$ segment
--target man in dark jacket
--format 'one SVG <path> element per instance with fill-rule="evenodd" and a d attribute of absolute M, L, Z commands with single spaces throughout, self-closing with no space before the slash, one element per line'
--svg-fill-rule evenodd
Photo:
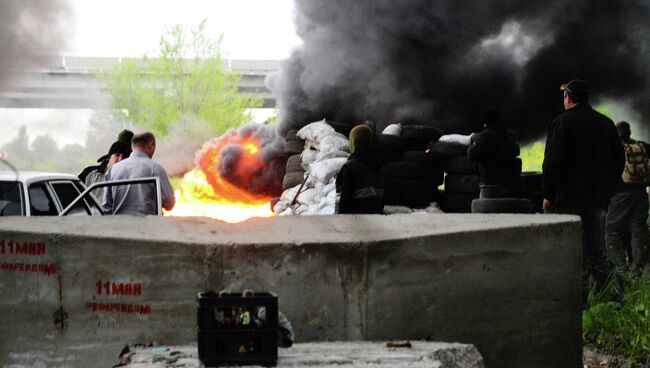
<path fill-rule="evenodd" d="M 648 168 L 648 162 L 650 147 L 647 143 L 631 139 L 631 132 L 630 125 L 626 122 L 621 122 L 616 125 L 618 134 L 624 147 L 626 159 L 624 172 L 609 206 L 607 215 L 606 228 L 607 255 L 609 259 L 616 267 L 619 272 L 628 268 L 626 236 L 631 234 L 631 256 L 629 260 L 633 270 L 641 273 L 648 260 L 648 250 L 650 239 L 647 222 L 648 218 L 649 204 L 648 196 L 646 189 L 649 177 Z"/>
<path fill-rule="evenodd" d="M 340 171 L 336 179 L 336 189 L 340 196 L 337 213 L 344 214 L 382 214 L 384 205 L 384 187 L 382 177 L 380 173 L 381 167 L 376 152 L 372 149 L 373 131 L 366 125 L 359 125 L 352 129 L 349 139 L 352 154 Z"/>
<path fill-rule="evenodd" d="M 610 275 L 610 268 L 605 255 L 603 241 L 603 231 L 601 223 L 606 208 L 620 178 L 624 165 L 624 153 L 613 122 L 608 118 L 594 110 L 589 104 L 589 86 L 582 80 L 573 80 L 560 88 L 564 93 L 564 104 L 565 110 L 554 119 L 549 128 L 543 166 L 543 185 L 544 205 L 545 211 L 577 215 L 581 217 L 583 229 L 584 270 L 594 278 L 599 287 L 604 287 Z"/>
<path fill-rule="evenodd" d="M 513 173 L 514 158 L 518 155 L 518 147 L 508 139 L 506 130 L 500 119 L 500 114 L 498 110 L 488 110 L 483 113 L 482 119 L 486 129 L 479 133 L 473 143 L 468 149 L 467 154 L 470 161 L 478 161 L 479 165 L 480 181 L 480 198 L 498 198 L 507 197 L 509 181 Z"/>

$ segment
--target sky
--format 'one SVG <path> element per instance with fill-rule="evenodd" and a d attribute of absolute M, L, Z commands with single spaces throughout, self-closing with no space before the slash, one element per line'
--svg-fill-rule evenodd
<path fill-rule="evenodd" d="M 224 57 L 235 59 L 285 59 L 301 41 L 294 32 L 294 0 L 75 0 L 68 0 L 73 14 L 69 28 L 66 32 L 70 37 L 65 50 L 52 49 L 45 52 L 66 55 L 91 56 L 138 56 L 155 54 L 160 37 L 171 26 L 178 24 L 194 29 L 203 19 L 207 19 L 206 33 L 215 38 L 223 34 L 222 52 Z M 74 143 L 83 144 L 88 130 L 88 119 L 93 111 L 87 110 L 8 109 L 0 109 L 0 117 L 3 127 L 0 131 L 0 145 L 12 140 L 16 136 L 21 125 L 26 126 L 31 139 L 41 134 L 50 134 L 61 146 Z M 254 114 L 262 121 L 268 117 L 269 111 L 258 111 Z"/>

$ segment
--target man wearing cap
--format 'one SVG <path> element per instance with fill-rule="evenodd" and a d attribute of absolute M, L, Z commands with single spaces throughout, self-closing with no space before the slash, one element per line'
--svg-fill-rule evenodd
<path fill-rule="evenodd" d="M 167 175 L 163 167 L 152 160 L 156 147 L 156 141 L 154 135 L 149 132 L 134 134 L 131 145 L 132 153 L 129 158 L 114 165 L 106 174 L 106 181 L 158 177 L 160 182 L 162 208 L 170 210 L 175 206 L 175 196 Z M 116 215 L 132 215 L 139 216 L 156 215 L 158 211 L 156 197 L 156 187 L 147 183 L 145 184 L 122 185 L 110 187 L 106 192 L 102 206 L 106 213 Z"/>
<path fill-rule="evenodd" d="M 349 139 L 350 147 L 352 153 L 338 174 L 336 180 L 336 190 L 340 197 L 337 207 L 337 213 L 344 214 L 382 214 L 384 205 L 384 184 L 380 173 L 381 167 L 376 152 L 372 149 L 373 135 L 372 129 L 366 125 L 358 125 L 352 129 Z"/>
<path fill-rule="evenodd" d="M 86 182 L 86 178 L 90 173 L 99 169 L 102 174 L 106 172 L 106 166 L 108 162 L 108 156 L 106 155 L 101 157 L 98 161 L 99 165 L 92 165 L 85 168 L 82 171 L 78 176 L 78 177 L 82 182 Z M 133 132 L 127 129 L 123 129 L 118 135 L 117 140 L 123 142 L 127 145 L 128 149 L 128 153 L 125 158 L 130 154 L 131 150 L 131 140 L 134 134 Z"/>
<path fill-rule="evenodd" d="M 583 232 L 583 267 L 587 275 L 593 277 L 600 288 L 604 287 L 610 275 L 610 268 L 605 255 L 602 224 L 604 213 L 619 181 L 624 167 L 624 155 L 623 148 L 612 120 L 594 110 L 589 103 L 589 87 L 583 80 L 573 80 L 560 87 L 564 94 L 564 111 L 555 118 L 549 127 L 543 166 L 543 190 L 545 211 L 581 216 Z"/>
<path fill-rule="evenodd" d="M 112 144 L 107 155 L 105 155 L 97 160 L 102 163 L 95 170 L 91 171 L 85 175 L 84 183 L 86 187 L 96 183 L 105 181 L 105 173 L 116 163 L 129 157 L 131 150 L 129 146 L 125 142 L 118 140 Z M 104 197 L 105 188 L 98 188 L 91 193 L 100 204 Z"/>

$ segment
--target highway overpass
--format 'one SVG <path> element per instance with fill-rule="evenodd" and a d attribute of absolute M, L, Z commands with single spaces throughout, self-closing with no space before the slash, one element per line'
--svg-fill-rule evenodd
<path fill-rule="evenodd" d="M 110 99 L 106 92 L 106 85 L 94 76 L 99 73 L 110 71 L 112 67 L 125 61 L 124 58 L 66 56 L 48 56 L 36 61 L 40 68 L 26 67 L 22 69 L 14 70 L 12 77 L 0 95 L 0 108 L 42 108 L 65 109 L 98 109 L 110 107 Z M 275 99 L 264 83 L 266 76 L 271 73 L 276 72 L 279 68 L 279 60 L 226 60 L 227 67 L 231 70 L 241 74 L 239 90 L 244 93 L 254 94 L 264 99 L 264 107 L 271 108 L 275 107 L 276 103 Z"/>

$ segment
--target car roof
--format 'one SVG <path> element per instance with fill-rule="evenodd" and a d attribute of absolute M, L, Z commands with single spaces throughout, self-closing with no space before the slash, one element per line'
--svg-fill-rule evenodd
<path fill-rule="evenodd" d="M 66 180 L 79 180 L 76 176 L 69 174 L 44 172 L 22 171 L 15 172 L 11 171 L 0 171 L 0 181 L 9 181 L 30 182 L 48 180 L 57 180 L 61 179 Z"/>

